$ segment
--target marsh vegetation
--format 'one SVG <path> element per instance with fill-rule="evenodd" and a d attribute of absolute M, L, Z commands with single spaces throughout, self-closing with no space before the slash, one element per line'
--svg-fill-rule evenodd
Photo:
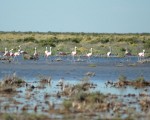
<path fill-rule="evenodd" d="M 112 33 L 114 34 L 104 33 L 63 33 L 49 32 L 45 33 L 39 32 L 0 32 L 0 51 L 4 51 L 5 47 L 9 49 L 14 49 L 14 51 L 17 51 L 19 45 L 21 45 L 23 50 L 29 53 L 33 53 L 34 52 L 34 48 L 37 47 L 37 50 L 39 54 L 43 54 L 46 46 L 50 46 L 53 47 L 53 55 L 57 55 L 60 52 L 70 53 L 74 47 L 74 46 L 78 46 L 77 50 L 79 55 L 84 55 L 88 52 L 90 48 L 93 48 L 93 53 L 96 55 L 103 55 L 107 53 L 108 50 L 109 52 L 109 48 L 111 45 L 113 55 L 117 55 L 120 56 L 124 56 L 124 52 L 128 49 L 128 51 L 132 53 L 132 55 L 136 55 L 144 49 L 145 49 L 147 54 L 146 55 L 146 56 L 150 56 L 148 52 L 147 51 L 150 51 L 150 34 L 148 33 L 122 34 Z"/>
<path fill-rule="evenodd" d="M 2 120 L 14 120 L 18 119 L 23 120 L 44 120 L 59 119 L 63 120 L 70 119 L 96 119 L 94 120 L 103 119 L 150 119 L 150 97 L 149 66 L 149 62 L 139 63 L 137 56 L 144 48 L 145 52 L 145 58 L 149 58 L 150 42 L 150 34 L 146 33 L 136 34 L 115 34 L 100 33 L 102 34 L 94 33 L 58 33 L 50 32 L 46 33 L 34 32 L 0 32 L 0 50 L 1 54 L 0 69 L 0 115 Z M 28 53 L 23 58 L 21 54 L 18 58 L 14 59 L 11 57 L 3 57 L 5 47 L 9 50 L 13 49 L 15 52 L 17 50 L 20 45 L 22 50 Z M 48 62 L 44 56 L 45 47 L 52 47 L 52 54 Z M 78 54 L 72 62 L 71 53 L 76 45 Z M 85 56 L 90 49 L 93 48 L 93 55 L 89 61 Z M 39 59 L 34 59 L 33 55 L 35 48 L 40 56 Z M 113 57 L 106 57 L 106 54 L 111 46 Z M 126 49 L 133 54 L 130 57 L 125 56 Z"/>

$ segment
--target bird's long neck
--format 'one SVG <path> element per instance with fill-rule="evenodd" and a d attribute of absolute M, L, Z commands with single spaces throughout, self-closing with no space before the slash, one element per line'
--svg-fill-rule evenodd
<path fill-rule="evenodd" d="M 21 47 L 19 46 L 17 53 L 20 54 L 21 50 Z"/>
<path fill-rule="evenodd" d="M 75 48 L 75 53 L 76 51 L 76 46 Z"/>
<path fill-rule="evenodd" d="M 127 48 L 125 52 L 127 55 L 128 51 Z"/>
<path fill-rule="evenodd" d="M 51 46 L 50 48 L 50 53 L 51 51 Z"/>
<path fill-rule="evenodd" d="M 37 52 L 35 47 L 35 51 L 34 54 L 38 53 Z"/>
<path fill-rule="evenodd" d="M 12 49 L 8 52 L 12 53 L 13 49 Z"/>
<path fill-rule="evenodd" d="M 21 46 L 19 46 L 18 52 L 20 55 L 21 51 Z"/>
<path fill-rule="evenodd" d="M 7 52 L 7 48 L 5 48 L 5 54 Z"/>
<path fill-rule="evenodd" d="M 91 55 L 92 53 L 92 47 L 91 49 Z"/>
<path fill-rule="evenodd" d="M 18 48 L 18 54 L 22 53 L 21 52 L 20 48 L 19 50 Z"/>

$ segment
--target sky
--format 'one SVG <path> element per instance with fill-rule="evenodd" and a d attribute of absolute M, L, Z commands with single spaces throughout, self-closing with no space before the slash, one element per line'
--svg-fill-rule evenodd
<path fill-rule="evenodd" d="M 49 32 L 47 31 L 56 32 L 76 32 L 99 33 L 141 33 L 145 32 L 150 33 L 150 0 L 0 0 L 0 31 L 20 31 L 24 32 L 28 31 L 39 32 Z"/>

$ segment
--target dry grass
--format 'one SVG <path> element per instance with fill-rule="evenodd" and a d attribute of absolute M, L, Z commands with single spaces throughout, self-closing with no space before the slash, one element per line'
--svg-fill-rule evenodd
<path fill-rule="evenodd" d="M 23 33 L 19 32 L 5 33 L 1 32 L 3 33 L 0 33 L 0 51 L 4 51 L 5 46 L 6 47 L 10 49 L 12 48 L 17 51 L 17 46 L 21 45 L 23 50 L 25 50 L 30 53 L 34 53 L 34 49 L 35 45 L 38 49 L 38 52 L 42 54 L 44 53 L 45 47 L 46 46 L 52 46 L 53 48 L 53 53 L 55 54 L 60 50 L 64 52 L 71 52 L 72 48 L 74 48 L 74 46 L 78 46 L 78 50 L 77 48 L 79 54 L 86 54 L 92 46 L 93 48 L 93 54 L 106 54 L 109 49 L 109 45 L 110 47 L 111 45 L 113 54 L 118 54 L 119 56 L 123 56 L 124 52 L 120 50 L 126 47 L 134 54 L 132 55 L 137 55 L 137 53 L 142 51 L 142 49 L 146 49 L 146 54 L 149 49 L 150 49 L 149 45 L 150 35 L 148 34 L 97 34 L 74 33 L 32 33 L 34 32 Z M 34 41 L 30 40 L 25 42 L 24 39 L 29 39 L 32 38 L 36 41 Z M 48 42 L 42 43 L 43 39 L 45 41 L 50 41 Z"/>

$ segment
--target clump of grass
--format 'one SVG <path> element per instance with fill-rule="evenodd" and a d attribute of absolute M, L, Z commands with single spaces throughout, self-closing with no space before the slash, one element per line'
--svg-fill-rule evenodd
<path fill-rule="evenodd" d="M 81 81 L 83 83 L 88 83 L 90 80 L 91 79 L 87 76 L 86 76 L 82 78 Z"/>
<path fill-rule="evenodd" d="M 96 67 L 96 64 L 89 64 L 88 67 Z"/>
<path fill-rule="evenodd" d="M 134 80 L 128 80 L 126 76 L 122 75 L 120 76 L 119 77 L 119 81 L 115 83 L 114 82 L 114 86 L 119 87 L 130 85 L 130 86 L 141 87 L 150 86 L 150 82 L 145 80 L 143 76 L 141 76 L 137 78 Z"/>
<path fill-rule="evenodd" d="M 13 115 L 8 114 L 4 114 L 2 117 L 2 119 L 7 120 L 15 120 L 17 118 Z"/>
<path fill-rule="evenodd" d="M 39 77 L 40 81 L 39 82 L 44 84 L 51 83 L 52 78 L 51 77 L 51 76 L 40 75 Z"/>
<path fill-rule="evenodd" d="M 141 76 L 137 78 L 136 77 L 135 82 L 140 82 L 141 83 L 145 82 L 145 80 L 143 76 Z"/>
<path fill-rule="evenodd" d="M 22 84 L 26 82 L 25 81 L 19 77 L 15 75 L 17 74 L 14 73 L 13 75 L 7 75 L 6 78 L 5 76 L 1 82 L 0 81 L 1 86 L 12 86 L 21 87 Z"/>
<path fill-rule="evenodd" d="M 89 103 L 103 103 L 105 98 L 105 95 L 99 92 L 94 92 L 89 94 L 88 94 L 86 98 L 86 101 Z"/>
<path fill-rule="evenodd" d="M 70 97 L 70 99 L 65 101 L 64 104 L 65 110 L 69 111 L 71 110 L 81 112 L 85 112 L 85 111 L 90 109 L 94 110 L 99 109 L 97 110 L 109 109 L 109 106 L 106 100 L 107 98 L 108 97 L 103 94 L 99 92 L 94 92 L 92 93 L 81 91 L 79 92 L 78 92 L 73 96 Z"/>
<path fill-rule="evenodd" d="M 133 67 L 136 66 L 138 65 L 136 63 L 132 63 L 130 64 L 127 65 Z"/>
<path fill-rule="evenodd" d="M 82 92 L 79 92 L 72 97 L 72 98 L 74 101 L 83 102 L 85 101 L 86 102 L 89 104 L 92 103 L 90 104 L 94 103 L 92 104 L 97 103 L 101 103 L 105 101 L 103 100 L 107 97 L 105 95 L 99 92 L 88 93 L 86 92 L 80 91 Z"/>
<path fill-rule="evenodd" d="M 72 93 L 73 96 L 76 95 L 77 92 L 85 92 L 89 90 L 90 89 L 90 85 L 92 84 L 88 83 L 80 83 L 82 84 L 78 84 L 74 86 L 70 87 L 70 89 Z M 71 92 L 67 91 L 65 91 L 69 93 Z"/>
<path fill-rule="evenodd" d="M 76 101 L 82 102 L 85 101 L 87 94 L 83 92 L 80 92 L 76 94 L 74 100 L 75 98 L 75 102 Z"/>
<path fill-rule="evenodd" d="M 8 94 L 17 92 L 16 91 L 16 89 L 11 87 L 0 87 L 0 92 L 3 93 L 7 93 Z"/>
<path fill-rule="evenodd" d="M 120 80 L 118 81 L 126 81 L 127 79 L 127 77 L 123 75 L 120 75 L 118 79 Z"/>
<path fill-rule="evenodd" d="M 69 111 L 72 106 L 72 102 L 69 100 L 64 100 L 63 103 L 65 110 Z"/>
<path fill-rule="evenodd" d="M 44 119 L 48 120 L 49 119 L 48 116 L 44 115 L 39 115 L 26 113 L 16 114 L 9 114 L 11 113 L 7 114 L 9 113 L 5 113 L 1 115 L 1 120 L 46 120 Z"/>
<path fill-rule="evenodd" d="M 85 75 L 90 77 L 95 76 L 95 72 L 87 72 Z"/>

